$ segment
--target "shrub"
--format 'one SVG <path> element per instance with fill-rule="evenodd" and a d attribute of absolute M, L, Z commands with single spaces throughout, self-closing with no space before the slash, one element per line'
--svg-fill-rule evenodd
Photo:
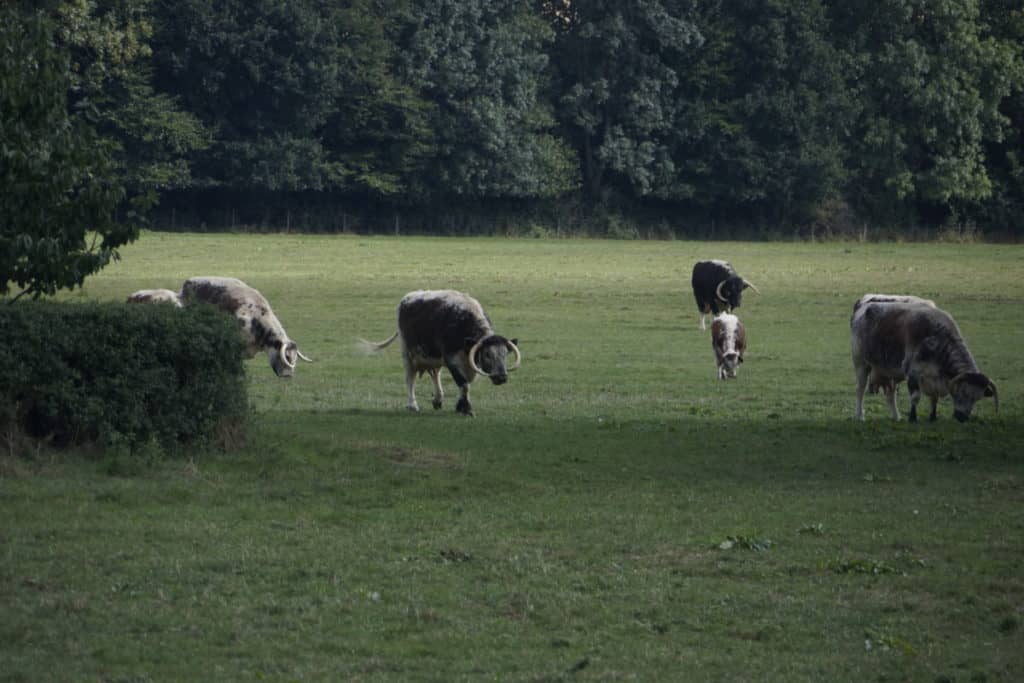
<path fill-rule="evenodd" d="M 161 305 L 89 304 L 62 304 L 47 302 L 24 302 L 0 308 L 0 389 L 0 424 L 12 442 L 15 435 L 44 439 L 59 447 L 91 443 L 135 447 L 156 442 L 164 447 L 209 440 L 227 424 L 243 422 L 246 404 L 241 335 L 234 319 L 206 306 L 182 309 Z"/>

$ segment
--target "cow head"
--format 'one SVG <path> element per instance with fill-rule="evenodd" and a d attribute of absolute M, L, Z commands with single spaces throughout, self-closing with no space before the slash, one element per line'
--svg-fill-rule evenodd
<path fill-rule="evenodd" d="M 719 283 L 716 289 L 716 298 L 729 310 L 740 306 L 743 291 L 748 288 L 752 288 L 756 292 L 760 293 L 755 286 L 740 276 L 735 275 L 726 279 Z"/>
<path fill-rule="evenodd" d="M 311 363 L 313 361 L 304 355 L 298 348 L 295 342 L 290 340 L 283 342 L 278 341 L 267 348 L 269 364 L 278 377 L 292 377 L 299 358 Z"/>
<path fill-rule="evenodd" d="M 983 397 L 992 397 L 995 402 L 995 408 L 998 413 L 998 396 L 996 385 L 982 373 L 974 372 L 966 372 L 957 376 L 950 381 L 949 388 L 954 404 L 954 417 L 962 423 L 968 420 L 974 404 Z"/>
<path fill-rule="evenodd" d="M 495 385 L 504 384 L 508 379 L 508 372 L 517 369 L 521 362 L 521 356 L 516 339 L 507 339 L 499 335 L 488 335 L 473 343 L 468 353 L 469 364 L 476 373 L 488 376 Z M 510 367 L 506 368 L 506 363 L 508 351 L 512 351 L 515 355 L 515 363 Z"/>

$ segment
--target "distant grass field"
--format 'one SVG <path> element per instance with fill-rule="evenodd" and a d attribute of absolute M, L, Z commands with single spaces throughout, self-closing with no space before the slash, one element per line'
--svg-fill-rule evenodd
<path fill-rule="evenodd" d="M 248 362 L 253 416 L 248 445 L 238 453 L 148 458 L 141 467 L 112 455 L 0 457 L 0 680 L 522 680 L 1021 681 L 1024 667 L 1024 248 L 1008 246 L 568 241 L 148 233 L 70 300 L 118 300 L 144 286 L 177 288 L 188 275 L 237 275 L 266 294 L 290 335 L 316 363 L 301 364 L 293 381 L 275 379 L 263 356 Z M 866 423 L 854 423 L 848 321 L 853 301 L 867 291 L 928 296 L 956 317 L 982 370 L 999 385 L 1001 413 L 984 400 L 966 425 L 956 424 L 947 398 L 935 424 L 891 423 L 880 396 L 868 396 Z M 483 302 L 499 333 L 519 338 L 524 361 L 506 386 L 474 385 L 475 420 L 454 414 L 455 385 L 445 376 L 446 406 L 433 412 L 426 377 L 418 385 L 422 414 L 407 414 L 398 348 L 368 358 L 356 350 L 355 338 L 384 339 L 395 330 L 395 305 L 407 290 L 450 287 L 465 290 Z M 736 381 L 717 381 L 708 333 L 700 331 L 688 281 L 692 263 L 701 258 L 726 258 L 761 289 L 736 310 L 748 328 L 749 352 Z"/>

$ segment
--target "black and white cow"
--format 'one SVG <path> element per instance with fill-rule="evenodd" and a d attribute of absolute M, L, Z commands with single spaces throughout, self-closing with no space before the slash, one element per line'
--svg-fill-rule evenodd
<path fill-rule="evenodd" d="M 396 338 L 400 338 L 408 393 L 407 410 L 419 411 L 415 395 L 416 376 L 427 371 L 434 385 L 433 407 L 440 410 L 444 396 L 439 375 L 442 366 L 447 368 L 461 392 L 456 407 L 457 412 L 470 416 L 474 414 L 469 399 L 469 386 L 477 374 L 487 376 L 496 385 L 504 384 L 508 378 L 508 372 L 519 367 L 522 358 L 516 340 L 495 334 L 490 320 L 477 300 L 466 294 L 453 290 L 420 291 L 409 292 L 401 300 L 397 309 L 397 331 L 385 341 L 376 343 L 360 340 L 366 352 L 377 352 L 391 344 Z M 506 369 L 507 354 L 511 350 L 515 356 L 514 364 Z"/>
<path fill-rule="evenodd" d="M 743 362 L 746 348 L 746 335 L 744 326 L 736 315 L 729 313 L 721 313 L 713 319 L 711 330 L 711 341 L 716 360 L 719 379 L 735 378 L 738 370 L 738 365 Z"/>
<path fill-rule="evenodd" d="M 251 358 L 261 351 L 266 351 L 271 368 L 278 377 L 292 377 L 299 358 L 308 362 L 313 362 L 299 351 L 297 344 L 290 339 L 266 299 L 260 292 L 234 277 L 191 277 L 182 285 L 181 298 L 184 304 L 208 303 L 239 319 L 246 343 L 246 355 Z"/>
<path fill-rule="evenodd" d="M 170 303 L 179 308 L 183 306 L 179 293 L 173 291 L 168 289 L 144 289 L 135 292 L 128 296 L 126 303 Z"/>
<path fill-rule="evenodd" d="M 906 300 L 881 301 L 865 301 L 867 296 L 858 301 L 851 319 L 851 353 L 857 381 L 855 419 L 864 420 L 863 396 L 869 385 L 884 387 L 892 419 L 900 419 L 895 399 L 896 387 L 905 378 L 911 395 L 909 421 L 917 421 L 917 405 L 923 393 L 931 399 L 930 420 L 935 421 L 938 399 L 946 395 L 952 395 L 954 406 L 954 417 L 962 422 L 968 419 L 975 403 L 983 397 L 993 397 L 998 412 L 998 394 L 994 382 L 980 372 L 953 318 L 929 301 L 910 297 Z"/>
<path fill-rule="evenodd" d="M 700 329 L 706 329 L 705 317 L 708 312 L 717 315 L 723 311 L 729 312 L 740 306 L 742 293 L 748 287 L 759 293 L 758 288 L 739 275 L 728 262 L 719 260 L 698 261 L 694 266 L 691 280 L 693 291 L 700 317 Z"/>

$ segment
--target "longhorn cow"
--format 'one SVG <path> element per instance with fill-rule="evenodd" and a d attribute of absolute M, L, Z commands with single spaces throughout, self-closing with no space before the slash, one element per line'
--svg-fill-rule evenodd
<path fill-rule="evenodd" d="M 469 388 L 476 375 L 486 376 L 497 386 L 508 381 L 508 372 L 519 367 L 522 358 L 515 339 L 508 339 L 495 333 L 490 320 L 477 300 L 466 294 L 453 290 L 419 291 L 408 292 L 400 301 L 397 310 L 397 331 L 389 338 L 381 342 L 360 341 L 366 352 L 379 352 L 400 337 L 407 389 L 407 410 L 419 411 L 415 393 L 416 377 L 424 372 L 430 375 L 434 389 L 432 404 L 435 409 L 441 409 L 444 395 L 440 379 L 440 368 L 446 367 L 461 392 L 455 411 L 468 416 L 474 415 L 469 399 Z M 514 364 L 506 369 L 507 354 L 510 350 L 515 356 Z"/>
<path fill-rule="evenodd" d="M 269 364 L 278 377 L 292 377 L 298 359 L 313 362 L 298 349 L 297 344 L 289 338 L 282 325 L 272 310 L 267 300 L 260 292 L 235 278 L 221 277 L 195 277 L 186 280 L 182 287 L 181 298 L 185 304 L 208 303 L 237 318 L 241 325 L 246 344 L 246 355 L 251 358 L 261 351 L 266 351 Z"/>
<path fill-rule="evenodd" d="M 855 419 L 864 420 L 863 397 L 868 386 L 884 388 L 892 419 L 899 420 L 895 397 L 897 384 L 906 379 L 910 393 L 909 421 L 917 422 L 917 405 L 923 393 L 931 400 L 930 421 L 936 420 L 938 398 L 951 394 L 954 405 L 954 417 L 962 423 L 968 419 L 975 403 L 983 397 L 993 397 L 998 412 L 998 393 L 995 383 L 980 372 L 953 317 L 929 301 L 911 297 L 889 297 L 894 300 L 869 300 L 873 295 L 866 295 L 856 303 L 851 321 L 851 352 L 857 381 Z"/>
<path fill-rule="evenodd" d="M 696 303 L 700 316 L 700 329 L 706 329 L 705 317 L 708 312 L 718 315 L 722 311 L 730 312 L 740 306 L 742 293 L 748 287 L 759 293 L 758 289 L 750 282 L 740 276 L 728 262 L 719 260 L 698 261 L 693 267 L 691 282 Z"/>

